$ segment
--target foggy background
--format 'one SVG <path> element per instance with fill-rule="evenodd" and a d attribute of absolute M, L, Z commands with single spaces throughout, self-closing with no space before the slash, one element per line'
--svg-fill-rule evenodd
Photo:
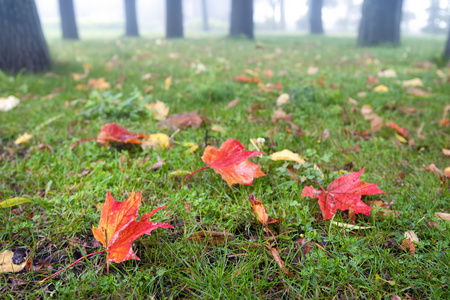
<path fill-rule="evenodd" d="M 82 38 L 98 36 L 99 34 L 114 37 L 124 35 L 124 0 L 74 0 L 75 10 L 79 32 Z M 285 0 L 285 15 L 286 25 L 285 30 L 280 30 L 280 15 L 279 0 L 254 0 L 254 12 L 255 32 L 272 33 L 276 34 L 298 32 L 308 32 L 308 11 L 307 0 Z M 324 6 L 322 12 L 325 33 L 346 34 L 356 34 L 361 15 L 361 8 L 362 0 L 324 0 Z M 165 0 L 137 0 L 136 4 L 139 29 L 143 35 L 163 35 L 165 28 Z M 408 34 L 430 34 L 426 29 L 429 16 L 429 9 L 433 0 L 403 0 L 402 32 Z M 210 30 L 208 34 L 228 34 L 229 27 L 231 0 L 207 0 Z M 36 0 L 44 32 L 47 38 L 61 38 L 60 19 L 58 0 Z M 186 35 L 202 33 L 202 19 L 201 0 L 183 0 L 184 27 Z M 447 30 L 450 8 L 450 0 L 434 0 L 440 2 L 442 18 L 439 23 L 442 30 L 433 34 L 445 34 Z"/>

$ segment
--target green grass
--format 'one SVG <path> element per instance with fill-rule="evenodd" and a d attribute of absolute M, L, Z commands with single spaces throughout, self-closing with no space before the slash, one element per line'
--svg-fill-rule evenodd
<path fill-rule="evenodd" d="M 16 197 L 31 197 L 31 203 L 0 210 L 0 249 L 30 248 L 35 268 L 42 261 L 49 262 L 53 268 L 1 275 L 0 294 L 4 299 L 72 298 L 115 299 L 292 299 L 305 298 L 328 299 L 390 299 L 394 293 L 405 299 L 449 299 L 450 223 L 436 219 L 434 212 L 450 212 L 448 183 L 422 167 L 434 163 L 442 170 L 450 164 L 440 149 L 450 147 L 449 127 L 439 127 L 444 106 L 450 103 L 450 85 L 437 75 L 437 66 L 422 68 L 419 63 L 439 56 L 444 40 L 405 38 L 401 47 L 356 48 L 354 38 L 296 36 L 273 37 L 258 37 L 257 43 L 242 40 L 214 39 L 162 40 L 162 45 L 151 39 L 125 39 L 72 42 L 50 41 L 54 76 L 23 74 L 13 77 L 0 72 L 0 97 L 15 95 L 23 100 L 18 107 L 8 112 L 0 112 L 0 200 Z M 98 224 L 100 216 L 99 206 L 104 202 L 107 189 L 119 201 L 126 199 L 130 192 L 142 190 L 141 214 L 165 204 L 169 208 L 154 215 L 154 221 L 171 223 L 175 230 L 159 229 L 133 243 L 135 252 L 142 259 L 112 265 L 107 275 L 104 255 L 94 256 L 41 285 L 37 282 L 83 255 L 101 250 L 90 229 Z M 366 167 L 362 180 L 376 184 L 387 194 L 362 197 L 366 200 L 394 201 L 392 209 L 401 212 L 397 218 L 381 218 L 373 211 L 371 216 L 358 216 L 356 225 L 373 227 L 366 230 L 343 229 L 323 220 L 316 200 L 300 196 L 303 187 L 319 181 L 324 187 L 341 175 L 345 165 L 351 162 L 354 172 Z M 268 176 L 254 180 L 253 186 L 229 186 L 211 169 L 194 175 L 178 190 L 183 177 L 169 175 L 176 170 L 193 171 L 205 166 L 201 159 L 207 132 L 209 144 L 217 147 L 228 138 L 239 139 L 248 149 L 251 138 L 265 137 L 264 151 L 268 154 L 288 148 L 299 154 L 309 162 L 295 171 L 308 179 L 302 183 L 294 182 L 285 170 L 288 163 L 262 158 L 252 158 Z M 115 122 L 133 132 L 173 134 L 173 130 L 159 128 L 143 106 L 158 99 L 170 106 L 170 114 L 195 111 L 208 118 L 201 128 L 184 130 L 176 134 L 174 148 L 160 151 L 99 146 L 93 141 L 81 144 L 71 152 L 70 147 L 78 140 L 96 136 L 105 123 Z M 279 91 L 260 93 L 256 85 L 233 82 L 234 76 L 259 67 L 263 82 L 283 83 L 282 91 L 291 94 L 291 103 L 282 107 L 305 134 L 302 138 L 293 135 L 287 122 L 272 123 L 271 117 Z M 370 135 L 368 140 L 345 134 L 344 130 L 363 131 L 371 126 L 346 100 L 350 97 L 358 99 L 358 108 L 368 103 L 385 122 L 394 122 L 407 129 L 414 146 L 399 143 L 389 127 Z M 280 224 L 269 225 L 277 239 L 281 257 L 294 277 L 284 274 L 265 247 L 268 243 L 276 247 L 254 216 L 248 198 L 250 192 L 262 200 L 270 216 L 281 218 Z M 105 93 L 77 90 L 75 86 L 92 78 L 104 77 L 114 85 L 122 73 L 126 76 L 121 90 L 114 87 Z M 188 241 L 191 234 L 200 230 L 228 231 L 235 237 L 218 245 Z M 366 78 L 385 68 L 396 69 L 397 78 L 378 78 L 390 90 L 385 93 L 377 93 L 367 86 Z M 415 97 L 406 93 L 400 82 L 419 76 L 433 96 L 428 98 Z M 399 247 L 407 230 L 414 230 L 420 240 L 413 257 Z M 316 244 L 304 258 L 295 243 L 301 237 Z M 75 83 L 70 73 L 81 73 L 86 62 L 93 66 L 88 78 Z M 262 123 L 248 121 L 248 107 L 256 103 L 263 107 L 253 114 L 262 119 Z M 16 146 L 14 140 L 25 131 L 35 136 L 28 143 Z M 194 142 L 201 147 L 192 154 L 184 154 L 183 142 Z M 153 171 L 146 168 L 157 161 L 157 157 L 168 160 L 160 170 Z M 397 107 L 416 107 L 420 113 L 410 115 L 398 111 Z M 53 151 L 27 151 L 41 143 L 51 146 Z M 346 212 L 338 212 L 333 221 L 349 223 Z M 42 99 L 57 87 L 66 87 L 52 99 Z M 210 131 L 213 123 L 226 128 L 226 134 Z M 140 79 L 146 72 L 160 75 L 149 82 Z M 263 69 L 272 69 L 275 75 L 269 80 L 262 76 Z M 197 74 L 193 64 L 203 63 L 208 70 Z M 307 66 L 318 66 L 319 72 L 314 75 L 306 74 Z M 237 106 L 227 110 L 227 103 L 237 97 L 241 100 Z M 172 87 L 166 92 L 163 80 L 172 75 Z M 416 131 L 423 122 L 425 140 L 419 139 Z M 345 148 L 360 144 L 360 152 L 347 152 Z M 331 131 L 328 140 L 320 139 L 324 129 Z M 323 178 L 312 168 L 313 162 L 323 171 Z M 105 66 L 116 54 L 119 59 L 110 67 Z M 179 59 L 169 58 L 169 53 L 180 53 Z M 143 92 L 151 85 L 155 88 L 150 95 Z M 323 88 L 317 81 L 322 75 L 326 84 Z M 429 227 L 429 221 L 438 221 L 438 227 Z M 90 174 L 80 177 L 76 175 L 90 169 Z M 134 59 L 148 53 L 152 54 L 141 60 Z M 52 122 L 39 126 L 48 120 L 60 116 Z M 440 69 L 449 76 L 449 67 Z M 366 98 L 356 96 L 364 90 Z M 397 179 L 401 171 L 405 179 Z M 329 88 L 334 82 L 338 89 Z"/>

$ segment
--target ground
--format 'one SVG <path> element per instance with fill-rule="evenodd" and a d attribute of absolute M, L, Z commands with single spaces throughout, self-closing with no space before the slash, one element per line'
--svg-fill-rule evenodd
<path fill-rule="evenodd" d="M 284 36 L 280 37 L 258 37 L 256 42 L 223 38 L 174 40 L 140 39 L 91 40 L 78 42 L 49 41 L 53 64 L 51 73 L 32 75 L 25 72 L 15 76 L 0 73 L 0 98 L 13 95 L 22 100 L 18 107 L 0 114 L 0 201 L 16 197 L 29 198 L 31 202 L 0 209 L 0 249 L 24 252 L 29 264 L 22 272 L 1 274 L 0 296 L 6 299 L 72 298 L 110 299 L 262 299 L 399 299 L 444 299 L 449 297 L 449 264 L 450 223 L 435 216 L 436 212 L 450 213 L 448 180 L 443 172 L 450 164 L 442 149 L 450 149 L 449 127 L 443 110 L 450 102 L 449 68 L 439 59 L 445 40 L 426 38 L 404 38 L 400 47 L 358 48 L 353 37 Z M 133 249 L 141 259 L 111 264 L 107 275 L 105 254 L 94 255 L 42 284 L 37 283 L 84 255 L 102 250 L 102 245 L 93 238 L 92 227 L 98 225 L 107 190 L 118 201 L 125 201 L 133 190 L 142 192 L 141 216 L 158 206 L 167 205 L 166 209 L 155 214 L 151 221 L 170 223 L 175 229 L 157 229 L 133 242 Z M 363 196 L 362 201 L 384 201 L 374 205 L 370 215 L 354 214 L 350 211 L 338 211 L 331 220 L 324 220 L 316 199 L 301 196 L 304 186 L 326 187 L 336 178 L 365 168 L 362 181 L 377 184 L 386 194 Z M 229 138 L 239 140 L 248 151 L 257 146 L 264 154 L 251 158 L 267 176 L 255 178 L 252 185 L 229 185 L 212 169 L 200 171 L 182 183 L 188 174 L 207 165 L 201 160 L 206 144 L 216 147 Z M 103 125 L 114 122 L 134 133 L 173 135 L 168 149 L 141 149 L 140 145 L 114 143 L 104 146 L 91 139 L 70 149 L 79 140 L 97 136 Z M 204 119 L 200 128 L 161 128 L 145 106 L 158 100 L 170 107 L 170 114 L 196 112 Z M 279 222 L 267 225 L 278 242 L 253 215 L 249 193 L 262 201 L 270 217 L 279 218 Z M 270 160 L 270 154 L 285 149 L 298 153 L 307 163 Z M 204 240 L 188 239 L 201 230 L 228 233 L 226 238 Z M 244 83 L 235 81 L 237 74 L 260 79 L 261 83 Z M 402 82 L 419 77 L 424 86 L 408 87 Z M 276 102 L 281 93 L 289 94 L 290 102 L 277 107 Z M 16 146 L 15 140 L 26 132 L 34 137 Z M 88 87 L 88 80 L 101 77 L 112 86 L 101 83 Z M 404 238 L 408 230 L 418 235 L 418 243 Z M 394 69 L 397 77 L 383 77 L 380 71 Z M 393 123 L 406 130 L 406 134 L 381 124 Z M 186 141 L 198 145 L 198 149 L 189 154 Z M 277 251 L 286 268 L 282 270 L 275 259 Z M 288 113 L 280 119 L 273 116 L 276 109 Z M 352 224 L 360 227 L 343 228 L 338 223 Z M 159 168 L 151 166 L 162 159 L 166 162 Z M 432 163 L 442 172 L 427 170 Z M 236 99 L 240 101 L 230 109 L 227 104 Z M 371 121 L 375 116 L 382 118 L 382 123 Z M 251 140 L 264 137 L 263 144 Z M 389 202 L 390 208 L 379 208 Z"/>

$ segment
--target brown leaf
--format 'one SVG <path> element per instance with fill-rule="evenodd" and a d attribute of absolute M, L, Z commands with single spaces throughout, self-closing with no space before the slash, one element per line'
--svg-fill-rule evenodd
<path fill-rule="evenodd" d="M 449 126 L 450 124 L 450 119 L 441 119 L 439 123 L 440 127 Z"/>
<path fill-rule="evenodd" d="M 450 149 L 444 149 L 443 147 L 442 152 L 445 156 L 450 156 Z"/>
<path fill-rule="evenodd" d="M 374 75 L 370 75 L 366 78 L 368 79 L 366 80 L 368 84 L 379 84 L 379 82 L 378 78 Z"/>
<path fill-rule="evenodd" d="M 405 238 L 402 242 L 401 246 L 406 249 L 409 253 L 411 257 L 414 256 L 416 248 L 416 247 L 413 241 L 409 238 Z"/>
<path fill-rule="evenodd" d="M 383 119 L 381 117 L 377 116 L 371 120 L 371 129 L 375 132 L 381 130 L 381 129 L 383 125 Z"/>
<path fill-rule="evenodd" d="M 287 114 L 282 110 L 275 110 L 272 116 L 272 121 L 276 123 L 280 120 L 286 121 L 288 122 L 292 122 L 293 118 L 293 114 Z"/>
<path fill-rule="evenodd" d="M 327 129 L 326 129 L 322 132 L 321 136 L 321 140 L 323 141 L 327 140 L 330 136 L 330 131 Z"/>
<path fill-rule="evenodd" d="M 267 224 L 275 223 L 279 221 L 279 219 L 274 219 L 269 217 L 263 203 L 252 194 L 249 194 L 249 200 L 252 206 L 254 214 L 257 216 L 258 221 L 264 225 L 265 226 L 267 226 Z"/>
<path fill-rule="evenodd" d="M 236 99 L 231 101 L 227 104 L 227 108 L 229 109 L 237 105 L 240 101 L 240 99 L 238 98 Z"/>
<path fill-rule="evenodd" d="M 417 135 L 420 139 L 424 140 L 427 138 L 421 134 L 424 127 L 425 123 L 422 123 L 420 127 L 419 127 L 417 131 Z"/>
<path fill-rule="evenodd" d="M 269 78 L 271 78 L 274 74 L 273 70 L 269 69 L 265 69 L 263 72 L 264 77 Z"/>
<path fill-rule="evenodd" d="M 160 161 L 159 161 L 151 165 L 146 168 L 148 170 L 157 170 L 159 169 L 165 164 L 166 160 L 162 160 Z"/>
<path fill-rule="evenodd" d="M 122 87 L 122 84 L 126 77 L 125 73 L 122 73 L 119 77 L 115 83 L 115 87 L 119 89 L 123 88 Z"/>
<path fill-rule="evenodd" d="M 95 169 L 91 168 L 90 169 L 86 169 L 83 171 L 77 174 L 77 177 L 80 178 L 81 178 L 87 175 L 93 171 Z"/>
<path fill-rule="evenodd" d="M 397 107 L 397 110 L 403 113 L 408 114 L 415 114 L 420 111 L 416 108 L 410 107 L 409 108 Z"/>
<path fill-rule="evenodd" d="M 262 104 L 258 103 L 253 103 L 249 108 L 248 106 L 247 112 L 251 114 L 258 110 L 260 110 L 262 108 Z"/>
<path fill-rule="evenodd" d="M 226 240 L 230 240 L 234 238 L 234 235 L 230 233 L 225 232 L 207 231 L 202 231 L 204 230 L 193 233 L 187 240 L 195 241 L 198 242 L 205 241 L 214 245 L 222 243 Z"/>
<path fill-rule="evenodd" d="M 340 151 L 344 153 L 353 152 L 359 152 L 361 150 L 361 146 L 359 145 L 352 145 L 354 146 L 350 146 L 342 149 Z"/>
<path fill-rule="evenodd" d="M 426 91 L 420 88 L 412 87 L 410 87 L 406 89 L 406 93 L 414 96 L 423 97 L 431 97 L 432 95 L 432 93 Z"/>
<path fill-rule="evenodd" d="M 450 221 L 450 213 L 447 213 L 437 212 L 436 211 L 435 216 L 443 220 Z"/>
<path fill-rule="evenodd" d="M 190 113 L 176 114 L 171 115 L 164 121 L 158 123 L 157 125 L 161 127 L 165 128 L 169 127 L 174 130 L 179 129 L 183 129 L 188 127 L 199 128 L 201 125 L 203 121 L 202 117 L 201 117 L 197 114 L 193 112 Z"/>
<path fill-rule="evenodd" d="M 290 277 L 295 277 L 290 271 L 285 268 L 285 266 L 284 262 L 281 258 L 277 249 L 271 247 L 266 245 L 266 247 L 270 250 L 273 257 L 275 261 L 283 272 Z"/>

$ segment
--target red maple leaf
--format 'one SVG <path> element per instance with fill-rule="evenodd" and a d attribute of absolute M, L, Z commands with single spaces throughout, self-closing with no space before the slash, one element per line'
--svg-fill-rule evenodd
<path fill-rule="evenodd" d="M 361 195 L 371 195 L 384 193 L 382 190 L 378 189 L 377 184 L 373 184 L 360 181 L 360 177 L 364 171 L 364 168 L 358 172 L 352 172 L 335 180 L 328 186 L 326 192 L 324 189 L 318 190 L 310 186 L 304 187 L 301 196 L 308 196 L 312 198 L 319 198 L 318 202 L 323 215 L 323 219 L 331 219 L 338 209 L 341 210 L 347 210 L 351 207 L 355 213 L 362 213 L 366 215 L 370 215 L 371 207 L 361 201 Z"/>
<path fill-rule="evenodd" d="M 409 137 L 408 136 L 406 129 L 403 128 L 398 126 L 396 123 L 387 123 L 389 122 L 385 123 L 385 125 L 395 130 L 399 133 L 405 137 Z"/>
<path fill-rule="evenodd" d="M 265 176 L 266 174 L 261 171 L 258 164 L 247 161 L 247 159 L 261 154 L 259 151 L 246 151 L 243 145 L 238 141 L 233 139 L 229 139 L 222 143 L 219 149 L 211 146 L 207 146 L 201 159 L 223 177 L 222 178 L 230 185 L 237 184 L 251 185 L 254 178 Z"/>
<path fill-rule="evenodd" d="M 150 217 L 159 210 L 167 206 L 159 207 L 150 212 L 143 215 L 139 221 L 137 221 L 138 215 L 138 210 L 141 203 L 141 192 L 138 193 L 132 192 L 128 199 L 123 202 L 115 201 L 108 191 L 102 210 L 99 226 L 92 228 L 94 236 L 107 249 L 108 255 L 108 262 L 114 262 L 118 263 L 130 259 L 139 259 L 132 250 L 131 242 L 135 240 L 144 234 L 150 235 L 150 232 L 159 227 L 164 228 L 173 228 L 171 225 L 164 223 L 149 222 Z"/>
<path fill-rule="evenodd" d="M 79 141 L 72 146 L 71 149 L 72 150 L 79 144 L 91 140 L 95 140 L 105 146 L 108 146 L 110 141 L 120 142 L 121 143 L 125 143 L 142 144 L 141 138 L 147 138 L 148 136 L 144 134 L 138 133 L 131 133 L 126 129 L 120 126 L 115 123 L 109 123 L 101 127 L 100 132 L 96 138 L 87 138 Z"/>

